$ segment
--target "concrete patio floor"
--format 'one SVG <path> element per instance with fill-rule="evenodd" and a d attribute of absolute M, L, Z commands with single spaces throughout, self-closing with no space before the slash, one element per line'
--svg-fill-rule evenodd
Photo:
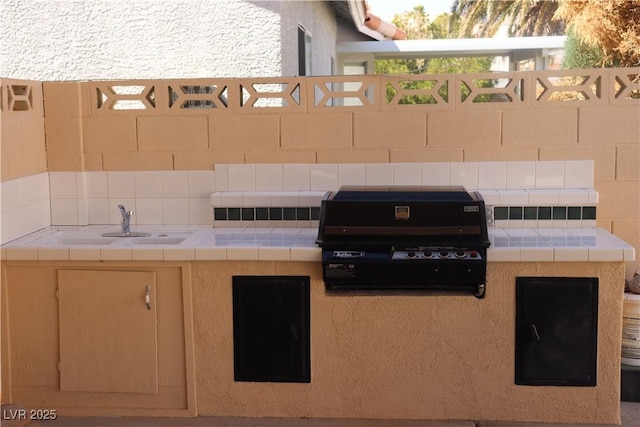
<path fill-rule="evenodd" d="M 453 421 L 392 420 L 354 419 L 316 419 L 217 417 L 202 416 L 194 418 L 160 418 L 138 417 L 59 417 L 53 421 L 41 421 L 37 423 L 16 423 L 5 420 L 1 423 L 3 427 L 33 427 L 37 426 L 48 427 L 210 427 L 512 427 L 548 427 L 575 426 L 579 424 L 554 424 L 497 422 Z M 622 427 L 640 427 L 640 403 L 622 402 L 621 407 Z"/>

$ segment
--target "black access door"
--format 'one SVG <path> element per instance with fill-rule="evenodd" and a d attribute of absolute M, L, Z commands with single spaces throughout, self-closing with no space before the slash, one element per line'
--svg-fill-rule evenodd
<path fill-rule="evenodd" d="M 597 338 L 598 278 L 530 277 L 517 277 L 516 282 L 516 337 L 515 360 L 515 383 L 520 385 L 589 386 L 596 386 Z"/>
<path fill-rule="evenodd" d="M 236 381 L 281 382 L 298 382 L 307 383 L 311 382 L 310 369 L 310 279 L 306 276 L 233 276 L 234 377 Z"/>

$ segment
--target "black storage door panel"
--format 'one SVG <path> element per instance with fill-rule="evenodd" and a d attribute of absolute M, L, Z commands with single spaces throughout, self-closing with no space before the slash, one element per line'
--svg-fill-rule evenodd
<path fill-rule="evenodd" d="M 598 298 L 598 278 L 565 278 L 519 277 L 516 281 L 516 329 L 515 372 L 516 384 L 531 385 L 596 386 L 596 379 Z"/>
<path fill-rule="evenodd" d="M 234 344 L 234 376 L 236 381 L 301 382 L 310 382 L 310 278 L 303 276 L 233 276 L 233 322 Z"/>

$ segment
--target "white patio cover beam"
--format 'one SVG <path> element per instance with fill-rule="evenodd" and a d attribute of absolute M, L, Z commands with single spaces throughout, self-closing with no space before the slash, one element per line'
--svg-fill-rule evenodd
<path fill-rule="evenodd" d="M 543 37 L 478 38 L 458 39 L 396 40 L 344 42 L 337 43 L 337 52 L 346 56 L 353 54 L 369 54 L 374 55 L 375 59 L 393 59 L 459 57 L 484 56 L 510 56 L 516 52 L 521 56 L 535 56 L 537 52 L 550 49 L 563 49 L 565 44 L 566 36 L 547 36 Z"/>

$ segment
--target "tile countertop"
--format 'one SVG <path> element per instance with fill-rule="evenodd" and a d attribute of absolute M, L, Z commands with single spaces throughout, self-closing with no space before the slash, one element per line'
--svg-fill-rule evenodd
<path fill-rule="evenodd" d="M 152 233 L 150 240 L 130 238 L 113 239 L 109 244 L 99 245 L 94 242 L 102 233 L 119 231 L 120 226 L 49 227 L 1 246 L 1 259 L 9 261 L 187 261 L 225 260 L 274 261 L 321 261 L 321 250 L 315 243 L 317 228 L 213 228 L 205 226 L 159 226 L 133 226 L 133 231 Z M 488 250 L 488 262 L 538 262 L 631 261 L 635 259 L 635 248 L 605 230 L 598 228 L 489 228 L 491 246 Z M 165 238 L 172 244 L 163 244 Z"/>

